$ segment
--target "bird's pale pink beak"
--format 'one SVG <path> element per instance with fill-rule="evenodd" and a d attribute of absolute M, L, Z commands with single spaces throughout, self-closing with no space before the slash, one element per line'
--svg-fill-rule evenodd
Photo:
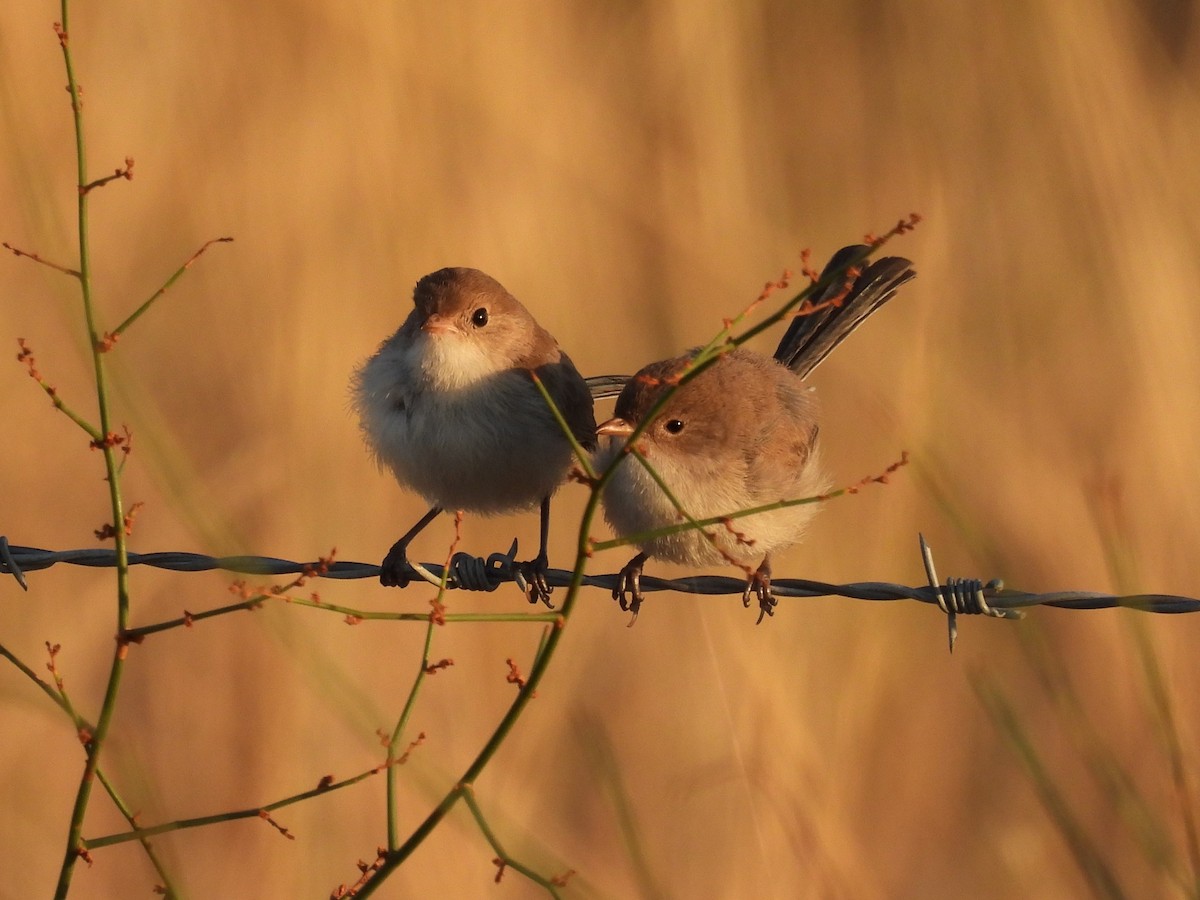
<path fill-rule="evenodd" d="M 435 313 L 428 316 L 421 326 L 421 330 L 428 334 L 433 335 L 442 334 L 457 330 L 453 322 L 448 318 L 439 314 Z"/>
<path fill-rule="evenodd" d="M 617 417 L 606 421 L 597 426 L 596 431 L 597 435 L 603 435 L 628 438 L 634 432 L 634 426 L 623 418 Z"/>

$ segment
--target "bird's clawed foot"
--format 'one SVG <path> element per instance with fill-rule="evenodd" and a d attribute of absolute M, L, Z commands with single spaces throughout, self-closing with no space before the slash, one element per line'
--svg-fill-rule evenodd
<path fill-rule="evenodd" d="M 639 553 L 626 564 L 620 571 L 617 578 L 617 585 L 612 592 L 613 599 L 618 600 L 622 611 L 631 611 L 632 617 L 629 623 L 629 628 L 636 622 L 641 605 L 645 598 L 640 589 L 640 580 L 647 557 L 646 553 Z"/>
<path fill-rule="evenodd" d="M 530 604 L 543 603 L 550 609 L 555 608 L 549 599 L 553 589 L 548 583 L 546 575 L 548 568 L 548 557 L 543 550 L 536 559 L 524 562 L 513 562 L 513 578 L 515 582 L 526 594 L 528 600 Z M 516 553 L 515 541 L 511 552 Z"/>
<path fill-rule="evenodd" d="M 752 596 L 757 599 L 760 612 L 756 624 L 760 624 L 766 616 L 773 616 L 777 601 L 772 592 L 770 582 L 771 569 L 768 559 L 764 559 L 757 570 L 750 576 L 743 594 L 743 602 L 746 607 L 750 606 Z"/>
<path fill-rule="evenodd" d="M 406 587 L 414 578 L 416 574 L 407 558 L 407 540 L 402 539 L 392 546 L 380 566 L 380 584 L 385 587 Z"/>

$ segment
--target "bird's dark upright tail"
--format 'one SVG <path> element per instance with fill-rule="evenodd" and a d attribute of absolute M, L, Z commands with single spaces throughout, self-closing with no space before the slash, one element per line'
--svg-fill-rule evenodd
<path fill-rule="evenodd" d="M 829 305 L 810 314 L 796 316 L 781 341 L 774 357 L 805 379 L 834 348 L 895 294 L 899 287 L 915 276 L 910 260 L 898 257 L 885 257 L 872 262 L 862 270 L 838 305 Z M 850 260 L 869 249 L 866 245 L 851 245 L 836 252 L 827 264 L 821 275 L 822 279 L 840 269 L 844 270 Z M 816 307 L 845 291 L 847 278 L 839 277 L 809 299 Z"/>

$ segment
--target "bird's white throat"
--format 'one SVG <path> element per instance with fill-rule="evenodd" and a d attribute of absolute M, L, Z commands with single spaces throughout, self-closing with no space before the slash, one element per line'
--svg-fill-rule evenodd
<path fill-rule="evenodd" d="M 456 333 L 445 333 L 434 335 L 425 335 L 423 340 L 415 343 L 410 352 L 416 355 L 416 361 L 429 385 L 438 390 L 453 391 L 469 387 L 497 374 L 505 368 L 497 363 L 486 351 L 480 342 L 467 335 Z"/>

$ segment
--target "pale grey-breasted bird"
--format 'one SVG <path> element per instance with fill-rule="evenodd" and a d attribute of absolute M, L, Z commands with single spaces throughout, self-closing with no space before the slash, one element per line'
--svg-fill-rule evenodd
<path fill-rule="evenodd" d="M 393 545 L 381 565 L 381 584 L 404 587 L 412 577 L 406 550 L 412 539 L 444 509 L 495 515 L 540 506 L 541 524 L 539 556 L 515 567 L 526 583 L 530 602 L 550 602 L 546 580 L 550 498 L 572 467 L 572 447 L 531 377 L 536 374 L 561 412 L 575 439 L 586 449 L 594 449 L 596 442 L 593 402 L 586 383 L 551 334 L 495 279 L 473 268 L 444 268 L 419 279 L 413 295 L 414 308 L 399 329 L 354 373 L 353 398 L 365 439 L 380 463 L 390 469 L 400 483 L 421 495 L 432 509 Z"/>
<path fill-rule="evenodd" d="M 831 487 L 818 453 L 819 409 L 814 390 L 803 381 L 830 351 L 915 275 L 907 259 L 890 256 L 864 266 L 855 279 L 835 278 L 812 299 L 816 312 L 795 316 L 772 358 L 744 348 L 735 349 L 677 388 L 638 439 L 637 446 L 685 510 L 696 521 L 787 500 L 818 496 Z M 818 504 L 811 502 L 738 518 L 699 530 L 685 530 L 637 542 L 641 551 L 622 570 L 613 596 L 636 615 L 644 599 L 639 583 L 646 558 L 653 557 L 693 566 L 736 564 L 749 574 L 743 602 L 758 598 L 759 616 L 773 615 L 776 602 L 770 584 L 772 554 L 799 541 Z M 606 518 L 618 536 L 642 534 L 685 522 L 675 505 L 637 459 L 623 459 L 602 497 Z M 647 365 L 627 383 L 616 403 L 615 417 L 599 425 L 598 434 L 607 436 L 595 458 L 602 471 L 624 453 L 626 440 L 682 374 L 697 350 L 686 354 Z M 868 250 L 863 244 L 840 249 L 825 267 L 822 282 Z M 821 305 L 843 293 L 838 303 Z"/>

